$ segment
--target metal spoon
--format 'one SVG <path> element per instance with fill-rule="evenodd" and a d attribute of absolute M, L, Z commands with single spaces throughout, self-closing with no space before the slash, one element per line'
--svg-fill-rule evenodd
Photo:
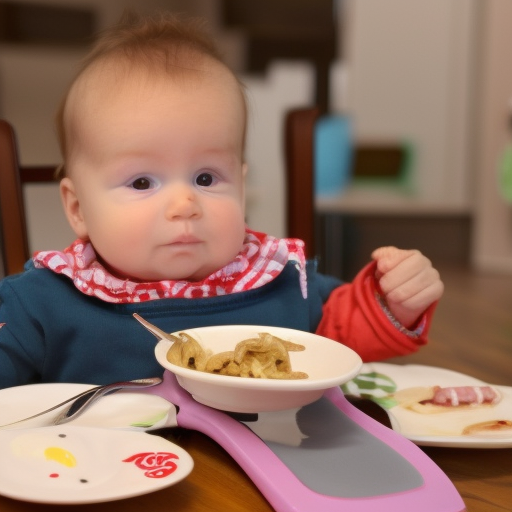
<path fill-rule="evenodd" d="M 97 386 L 87 390 L 43 411 L 25 418 L 4 425 L 0 425 L 0 429 L 18 425 L 22 423 L 47 414 L 58 409 L 67 404 L 71 404 L 57 415 L 58 416 L 47 424 L 52 425 L 56 425 L 66 423 L 79 416 L 94 403 L 103 396 L 125 389 L 145 388 L 155 386 L 162 382 L 162 378 L 157 377 L 153 378 L 139 379 L 131 381 L 122 381 L 105 385 Z"/>
<path fill-rule="evenodd" d="M 156 337 L 159 341 L 164 339 L 173 343 L 177 340 L 173 335 L 169 334 L 147 321 L 139 315 L 137 313 L 133 313 L 133 317 L 137 320 L 150 332 Z"/>

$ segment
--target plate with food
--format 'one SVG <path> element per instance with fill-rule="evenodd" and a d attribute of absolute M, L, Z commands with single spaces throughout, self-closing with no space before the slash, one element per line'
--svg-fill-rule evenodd
<path fill-rule="evenodd" d="M 160 340 L 155 349 L 156 358 L 161 365 L 175 375 L 178 382 L 198 402 L 223 411 L 242 413 L 267 412 L 301 407 L 319 399 L 327 389 L 338 386 L 357 375 L 362 365 L 362 360 L 354 351 L 343 345 L 327 338 L 299 330 L 267 326 L 243 325 L 230 325 L 196 328 L 168 334 L 142 319 L 136 318 Z"/>
<path fill-rule="evenodd" d="M 393 429 L 419 445 L 476 448 L 505 448 L 512 447 L 512 387 L 491 385 L 470 376 L 442 368 L 419 365 L 396 365 L 384 363 L 372 363 L 363 365 L 358 376 L 342 385 L 343 391 L 348 395 L 353 395 L 372 400 L 381 406 L 387 412 Z"/>

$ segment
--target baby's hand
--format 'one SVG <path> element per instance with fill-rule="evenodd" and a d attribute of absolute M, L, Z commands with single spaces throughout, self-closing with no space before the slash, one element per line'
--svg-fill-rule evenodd
<path fill-rule="evenodd" d="M 423 255 L 417 250 L 403 250 L 390 246 L 376 249 L 372 254 L 372 258 L 377 262 L 376 276 L 389 308 L 394 317 L 406 328 L 412 327 L 418 319 L 431 304 L 440 299 L 443 293 L 444 287 L 437 270 L 432 267 L 430 260 Z"/>

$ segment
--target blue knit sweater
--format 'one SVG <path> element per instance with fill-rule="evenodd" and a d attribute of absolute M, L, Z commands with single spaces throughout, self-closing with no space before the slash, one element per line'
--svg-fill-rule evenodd
<path fill-rule="evenodd" d="M 135 304 L 112 304 L 85 295 L 77 290 L 70 279 L 46 269 L 35 269 L 30 260 L 23 273 L 5 278 L 0 283 L 0 388 L 39 382 L 103 383 L 161 375 L 163 371 L 154 357 L 155 338 L 131 316 L 135 312 L 167 332 L 210 325 L 245 324 L 280 326 L 314 332 L 321 318 L 323 305 L 334 288 L 341 284 L 337 279 L 318 274 L 313 263 L 307 264 L 308 299 L 302 297 L 297 270 L 291 262 L 275 280 L 258 289 L 224 296 L 194 299 L 163 299 Z"/>

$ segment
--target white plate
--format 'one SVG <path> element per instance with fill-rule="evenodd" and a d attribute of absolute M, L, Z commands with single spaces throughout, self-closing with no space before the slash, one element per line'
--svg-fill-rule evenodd
<path fill-rule="evenodd" d="M 193 461 L 188 453 L 174 444 L 160 437 L 140 432 L 76 426 L 67 425 L 15 430 L 0 431 L 0 494 L 8 497 L 31 502 L 59 504 L 78 504 L 104 502 L 146 494 L 174 484 L 185 478 L 193 469 Z"/>
<path fill-rule="evenodd" d="M 45 426 L 58 411 L 23 423 L 23 428 L 0 430 L 0 494 L 25 501 L 61 504 L 96 503 L 130 497 L 155 491 L 174 484 L 186 477 L 192 469 L 193 461 L 186 451 L 165 439 L 143 432 L 147 430 L 176 425 L 174 406 L 161 397 L 133 392 L 119 392 L 104 397 L 82 415 L 68 424 L 60 426 Z M 21 386 L 0 390 L 0 425 L 32 415 L 92 387 L 92 385 L 52 383 Z M 133 455 L 161 453 L 157 458 L 150 456 L 142 466 L 142 455 L 129 462 L 123 462 Z"/>
<path fill-rule="evenodd" d="M 424 414 L 396 404 L 393 399 L 393 392 L 415 387 L 423 387 L 484 386 L 488 384 L 467 375 L 441 368 L 418 365 L 397 365 L 382 363 L 364 364 L 359 376 L 344 385 L 343 390 L 348 394 L 370 397 L 386 410 L 391 422 L 392 428 L 418 445 L 473 448 L 512 448 L 512 429 L 491 434 L 466 435 L 462 432 L 468 426 L 489 421 L 505 421 L 512 422 L 512 387 L 490 385 L 501 394 L 501 401 L 495 405 L 475 406 L 456 408 L 444 407 L 442 412 Z M 373 390 L 366 388 L 368 384 L 377 386 Z M 373 377 L 372 371 L 379 375 Z"/>
<path fill-rule="evenodd" d="M 148 430 L 171 426 L 176 426 L 175 417 L 175 407 L 166 400 L 158 396 L 148 394 L 125 391 L 121 391 L 114 394 L 105 396 L 80 416 L 70 423 L 79 426 L 87 426 L 141 430 Z M 20 386 L 0 390 L 0 425 L 4 425 L 35 414 L 93 387 L 88 384 L 48 383 Z M 49 425 L 52 418 L 58 416 L 59 410 L 23 423 L 24 428 Z"/>

